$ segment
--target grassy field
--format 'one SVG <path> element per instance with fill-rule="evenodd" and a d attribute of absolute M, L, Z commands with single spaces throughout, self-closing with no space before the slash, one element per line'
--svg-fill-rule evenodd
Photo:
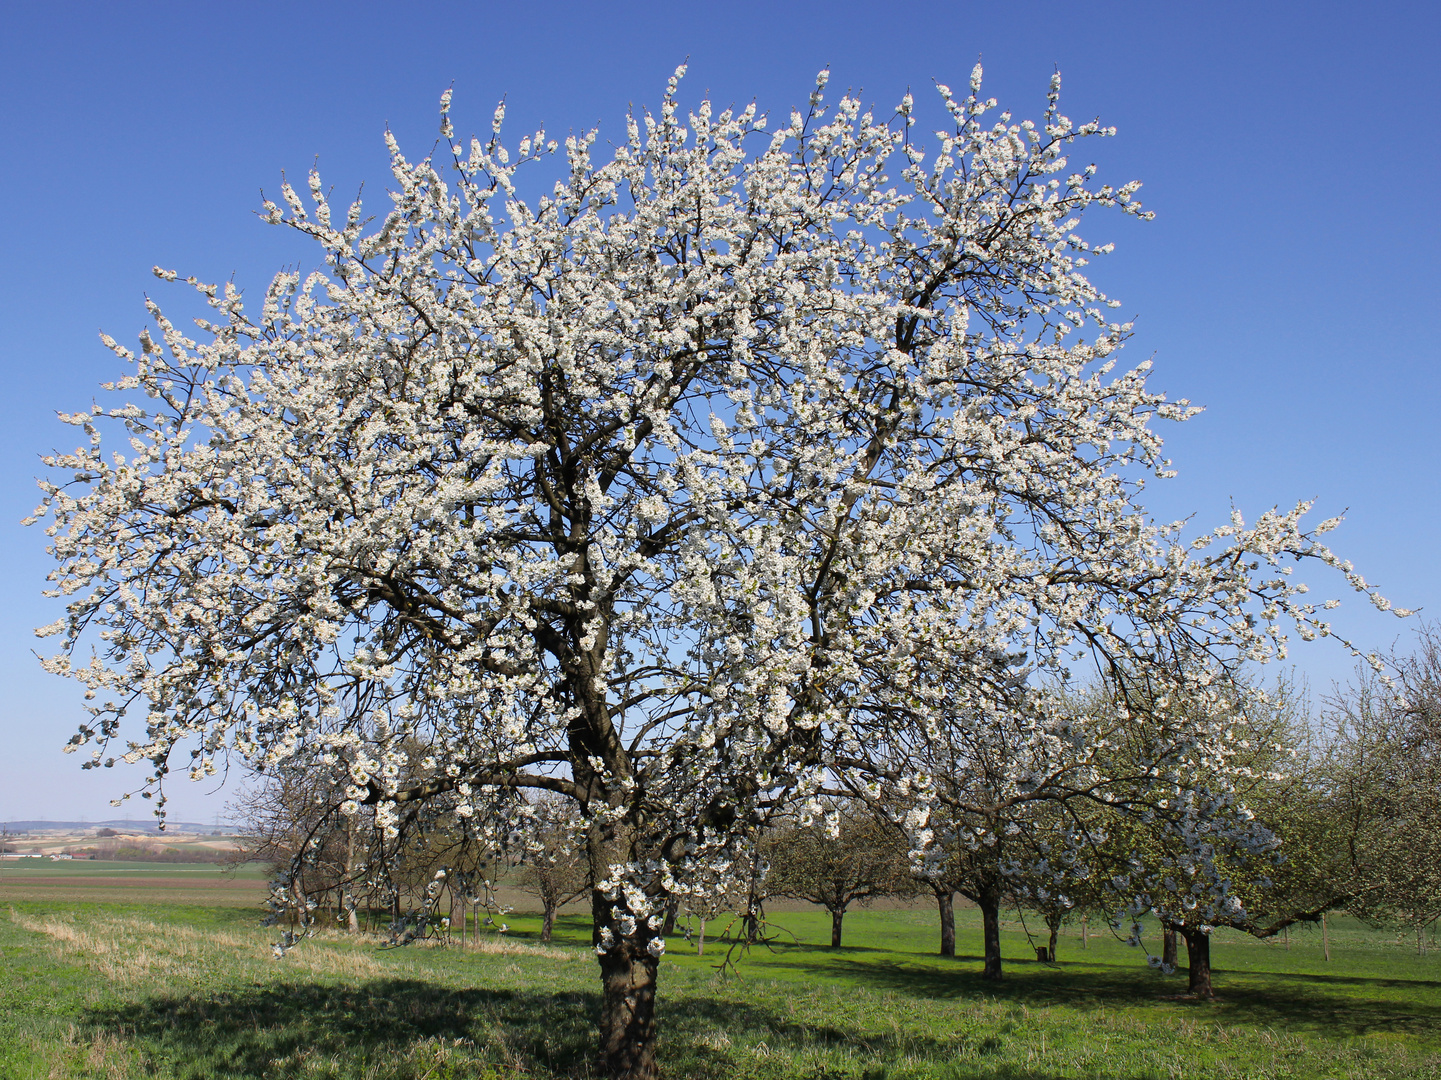
<path fill-rule="evenodd" d="M 847 918 L 845 948 L 828 949 L 829 918 L 809 910 L 776 913 L 774 945 L 753 950 L 734 976 L 718 977 L 714 942 L 703 958 L 682 938 L 673 939 L 662 972 L 661 1063 L 671 1077 L 882 1078 L 1104 1078 L 1241 1077 L 1441 1077 L 1441 954 L 1418 957 L 1412 944 L 1340 919 L 1332 931 L 1332 962 L 1322 960 L 1316 934 L 1296 935 L 1290 948 L 1219 934 L 1213 952 L 1219 997 L 1213 1004 L 1183 1000 L 1184 974 L 1162 977 L 1145 966 L 1143 954 L 1094 931 L 1085 951 L 1073 931 L 1063 938 L 1057 965 L 1039 964 L 1018 921 L 1009 919 L 1004 936 L 1008 978 L 998 987 L 979 981 L 979 922 L 974 911 L 957 911 L 960 958 L 936 958 L 936 920 L 929 910 L 857 911 Z M 466 950 L 425 945 L 387 952 L 330 932 L 275 961 L 254 915 L 212 892 L 207 906 L 143 902 L 145 886 L 129 885 L 130 903 L 16 894 L 15 878 L 0 875 L 0 1078 L 355 1078 L 359 1080 L 587 1076 L 598 1001 L 587 919 L 563 916 L 554 946 L 537 945 L 538 919 L 511 915 L 511 933 Z"/>
<path fill-rule="evenodd" d="M 0 861 L 0 902 L 15 900 L 42 900 L 64 905 L 72 901 L 99 902 L 153 902 L 257 908 L 268 896 L 267 875 L 260 867 L 245 867 L 230 872 L 212 864 L 171 864 L 151 862 L 116 862 L 93 860 L 54 861 L 38 857 Z"/>

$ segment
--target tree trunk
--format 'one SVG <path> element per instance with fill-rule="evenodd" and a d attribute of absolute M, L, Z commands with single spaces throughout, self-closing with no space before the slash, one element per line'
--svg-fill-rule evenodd
<path fill-rule="evenodd" d="M 658 961 L 632 939 L 619 939 L 612 948 L 599 957 L 602 975 L 603 991 L 600 1027 L 600 1050 L 604 1074 L 614 1080 L 654 1080 L 658 1075 L 655 1053 L 656 1020 L 655 999 Z"/>
<path fill-rule="evenodd" d="M 763 899 L 760 894 L 762 866 L 760 859 L 752 859 L 747 895 L 747 907 L 745 919 L 746 941 L 748 945 L 754 945 L 759 938 L 761 922 L 763 918 Z"/>
<path fill-rule="evenodd" d="M 953 892 L 948 889 L 943 891 L 937 889 L 936 894 L 939 910 L 941 931 L 940 950 L 940 956 L 953 958 L 956 954 Z"/>
<path fill-rule="evenodd" d="M 706 919 L 702 917 L 698 921 L 699 923 L 697 941 L 697 955 L 702 957 L 704 953 L 705 937 L 705 929 Z"/>
<path fill-rule="evenodd" d="M 831 943 L 831 948 L 836 948 L 840 947 L 842 939 L 842 925 L 845 912 L 845 908 L 831 909 L 832 920 Z"/>
<path fill-rule="evenodd" d="M 602 992 L 598 1040 L 599 1074 L 613 1080 L 656 1080 L 658 1073 L 656 1058 L 656 997 L 660 934 L 649 926 L 650 900 L 645 910 L 631 911 L 623 891 L 612 891 L 610 895 L 593 885 L 607 879 L 612 867 L 635 861 L 637 853 L 637 837 L 633 822 L 593 820 L 588 828 L 586 844 L 591 883 L 592 938 L 601 972 Z"/>
<path fill-rule="evenodd" d="M 1058 941 L 1059 922 L 1050 926 L 1049 940 L 1048 947 L 1049 960 L 1054 963 L 1056 959 L 1056 953 Z"/>
<path fill-rule="evenodd" d="M 556 904 L 552 901 L 543 901 L 543 919 L 540 939 L 541 943 L 551 943 L 552 935 L 556 912 Z"/>
<path fill-rule="evenodd" d="M 1321 916 L 1321 924 L 1323 951 L 1323 956 L 1324 960 L 1329 962 L 1331 958 L 1330 953 L 1327 920 L 1327 915 L 1323 912 Z"/>
<path fill-rule="evenodd" d="M 1188 954 L 1188 992 L 1195 997 L 1208 999 L 1214 997 L 1212 982 L 1210 959 L 1210 939 L 1207 933 L 1198 928 L 1186 927 L 1182 930 L 1187 946 Z"/>
<path fill-rule="evenodd" d="M 984 966 L 982 974 L 983 979 L 996 981 L 1002 979 L 1002 965 L 1000 943 L 999 910 L 999 897 L 996 892 L 987 890 L 978 894 L 978 903 L 982 911 L 984 932 Z"/>
<path fill-rule="evenodd" d="M 602 983 L 602 999 L 599 1032 L 600 1074 L 613 1080 L 656 1080 L 658 1074 L 655 1056 L 656 1022 L 655 1004 L 658 960 L 647 948 L 655 934 L 649 930 L 645 919 L 637 919 L 634 934 L 622 936 L 614 908 L 625 903 L 609 900 L 601 891 L 592 889 L 593 940 L 597 947 Z M 599 951 L 604 939 L 603 930 L 611 931 L 610 947 Z"/>
<path fill-rule="evenodd" d="M 669 937 L 674 931 L 679 909 L 679 898 L 673 895 L 667 901 L 664 911 L 664 920 L 661 932 L 662 937 Z"/>
<path fill-rule="evenodd" d="M 1088 948 L 1088 916 L 1083 914 L 1080 921 L 1081 925 L 1081 946 L 1084 951 Z"/>
<path fill-rule="evenodd" d="M 348 929 L 351 934 L 359 934 L 359 923 L 353 896 L 350 890 L 355 860 L 355 833 L 353 821 L 348 821 L 346 826 L 347 840 L 347 849 L 345 867 L 345 887 L 341 890 L 342 902 L 349 898 L 350 904 L 348 912 Z"/>
<path fill-rule="evenodd" d="M 1168 965 L 1174 969 L 1178 964 L 1178 949 L 1176 929 L 1168 925 L 1163 928 L 1163 939 L 1162 962 Z"/>

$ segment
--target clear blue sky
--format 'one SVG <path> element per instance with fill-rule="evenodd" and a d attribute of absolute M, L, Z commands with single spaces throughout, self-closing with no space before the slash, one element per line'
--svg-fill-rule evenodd
<path fill-rule="evenodd" d="M 282 170 L 300 178 L 317 158 L 326 182 L 347 195 L 363 181 L 376 199 L 388 180 L 382 133 L 387 122 L 414 157 L 432 145 L 439 92 L 454 83 L 456 129 L 483 132 L 497 98 L 508 96 L 510 131 L 600 128 L 617 137 L 626 103 L 655 103 L 672 68 L 689 57 L 685 96 L 757 102 L 777 114 L 803 102 L 818 68 L 832 67 L 832 89 L 861 86 L 867 99 L 889 107 L 911 86 L 923 100 L 932 79 L 961 87 L 979 56 L 989 92 L 1021 117 L 1040 113 L 1050 72 L 1061 69 L 1065 111 L 1118 126 L 1120 135 L 1094 151 L 1106 178 L 1144 180 L 1143 200 L 1159 215 L 1150 226 L 1097 215 L 1085 235 L 1117 242 L 1116 256 L 1095 265 L 1096 278 L 1138 321 L 1130 359 L 1155 358 L 1154 384 L 1209 410 L 1168 437 L 1181 477 L 1151 494 L 1156 516 L 1220 523 L 1233 499 L 1248 517 L 1299 498 L 1318 498 L 1317 519 L 1349 510 L 1333 544 L 1400 605 L 1441 613 L 1438 569 L 1438 201 L 1434 63 L 1441 27 L 1435 3 L 789 3 L 721 4 L 57 4 L 4 3 L 0 55 L 0 205 L 7 207 L 0 262 L 0 354 L 10 403 L 0 439 L 9 468 L 0 479 L 0 555 L 6 564 L 0 622 L 0 818 L 113 815 L 106 799 L 140 780 L 139 770 L 83 773 L 58 751 L 80 718 L 80 688 L 39 671 L 31 631 L 60 613 L 39 595 L 48 566 L 42 533 L 17 524 L 35 505 L 40 452 L 75 441 L 53 412 L 85 408 L 99 383 L 119 373 L 96 332 L 131 340 L 144 323 L 143 293 L 168 294 L 149 272 L 154 263 L 213 281 L 233 276 L 255 295 L 278 267 L 310 256 L 294 239 L 255 220 L 259 189 L 276 190 Z M 1368 647 L 1387 647 L 1409 628 L 1347 593 L 1335 623 Z M 1297 666 L 1318 689 L 1349 673 L 1350 661 L 1329 642 L 1295 649 Z M 174 817 L 209 819 L 227 797 L 180 782 L 171 793 Z M 1340 584 L 1315 573 L 1322 594 Z"/>

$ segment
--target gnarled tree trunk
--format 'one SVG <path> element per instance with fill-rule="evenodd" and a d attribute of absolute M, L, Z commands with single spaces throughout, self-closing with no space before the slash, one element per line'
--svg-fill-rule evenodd
<path fill-rule="evenodd" d="M 1213 997 L 1210 957 L 1210 935 L 1198 928 L 1185 927 L 1182 931 L 1188 949 L 1188 992 L 1194 996 L 1208 999 Z"/>
<path fill-rule="evenodd" d="M 953 892 L 948 889 L 944 890 L 936 889 L 935 893 L 938 904 L 941 930 L 940 955 L 946 957 L 956 956 Z"/>
<path fill-rule="evenodd" d="M 543 918 L 540 939 L 541 943 L 551 943 L 552 936 L 557 907 L 553 901 L 543 901 Z"/>
<path fill-rule="evenodd" d="M 845 913 L 845 908 L 833 908 L 831 911 L 832 920 L 831 947 L 836 948 L 840 947 L 842 939 L 842 925 Z"/>
<path fill-rule="evenodd" d="M 655 1055 L 656 1027 L 655 1007 L 658 961 L 646 948 L 651 936 L 642 919 L 636 933 L 628 937 L 616 935 L 610 947 L 598 955 L 602 982 L 602 999 L 599 1032 L 599 1054 L 603 1074 L 613 1080 L 656 1080 L 658 1073 Z M 613 903 L 597 890 L 591 894 L 596 942 L 601 941 L 600 927 L 611 927 L 614 934 Z"/>

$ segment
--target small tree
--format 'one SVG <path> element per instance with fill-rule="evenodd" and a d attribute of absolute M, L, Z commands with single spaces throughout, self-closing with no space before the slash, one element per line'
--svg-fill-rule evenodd
<path fill-rule="evenodd" d="M 578 849 L 578 837 L 583 833 L 583 824 L 573 805 L 567 801 L 543 794 L 534 801 L 533 826 L 529 834 L 525 855 L 513 879 L 516 887 L 538 898 L 542 906 L 542 925 L 540 941 L 551 942 L 556 915 L 561 907 L 587 894 L 590 888 L 589 868 Z"/>
<path fill-rule="evenodd" d="M 916 885 L 910 871 L 907 846 L 899 840 L 894 831 L 863 807 L 852 806 L 833 811 L 834 820 L 795 825 L 781 830 L 767 840 L 763 850 L 769 869 L 765 883 L 770 894 L 808 901 L 824 908 L 831 915 L 831 948 L 841 947 L 844 915 L 854 903 L 865 907 L 880 897 L 913 895 Z"/>
<path fill-rule="evenodd" d="M 365 863 L 370 853 L 373 826 L 364 813 L 347 818 L 336 817 L 333 809 L 344 797 L 324 771 L 295 767 L 295 763 L 288 763 L 269 772 L 256 774 L 228 810 L 238 823 L 241 844 L 231 863 L 261 862 L 286 881 L 288 894 L 300 908 L 323 899 L 336 909 L 337 918 L 353 933 L 359 933 L 359 903 L 355 895 L 357 882 L 365 877 Z"/>

